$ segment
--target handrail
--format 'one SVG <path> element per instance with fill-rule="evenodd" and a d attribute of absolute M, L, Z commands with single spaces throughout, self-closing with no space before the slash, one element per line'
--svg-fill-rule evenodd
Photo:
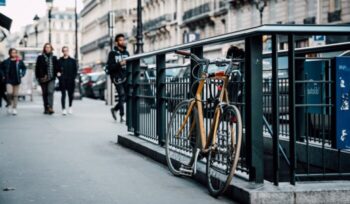
<path fill-rule="evenodd" d="M 244 39 L 244 38 L 256 35 L 282 34 L 308 35 L 317 35 L 326 34 L 341 35 L 350 34 L 350 25 L 263 25 L 260 26 L 242 30 L 224 34 L 188 43 L 165 48 L 158 50 L 145 53 L 139 54 L 126 58 L 127 61 L 131 61 L 137 59 L 165 53 L 173 52 L 176 50 L 182 50 L 205 45 L 225 42 Z"/>

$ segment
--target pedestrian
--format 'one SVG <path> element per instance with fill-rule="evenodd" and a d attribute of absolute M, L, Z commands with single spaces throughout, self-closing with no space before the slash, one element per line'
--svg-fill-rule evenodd
<path fill-rule="evenodd" d="M 6 103 L 6 106 L 4 107 L 8 108 L 10 105 L 10 104 L 6 95 L 6 85 L 5 76 L 1 68 L 0 70 L 0 111 L 2 108 L 2 101 L 3 99 Z"/>
<path fill-rule="evenodd" d="M 54 50 L 51 44 L 50 43 L 46 43 L 43 48 L 42 54 L 37 57 L 35 74 L 38 81 L 41 87 L 42 91 L 43 102 L 44 108 L 44 114 L 53 114 L 54 112 L 53 108 L 54 102 L 55 79 L 61 75 L 60 70 L 60 69 L 57 57 L 53 55 L 53 50 Z"/>
<path fill-rule="evenodd" d="M 112 108 L 111 109 L 112 116 L 114 120 L 116 120 L 116 116 L 115 112 L 119 111 L 120 117 L 120 121 L 123 122 L 124 110 L 125 95 L 125 91 L 126 79 L 125 81 L 126 73 L 126 63 L 125 58 L 129 57 L 129 53 L 127 50 L 125 38 L 126 37 L 122 34 L 118 34 L 115 38 L 115 45 L 112 51 L 109 52 L 107 64 L 107 69 L 111 79 L 115 86 L 118 94 L 118 103 Z"/>
<path fill-rule="evenodd" d="M 18 96 L 21 82 L 21 78 L 25 76 L 26 71 L 26 67 L 23 61 L 19 59 L 18 53 L 16 49 L 14 48 L 10 48 L 9 51 L 9 58 L 8 58 L 1 63 L 1 68 L 0 66 L 2 78 L 4 81 L 6 85 L 6 89 L 8 100 L 8 105 L 12 105 L 11 106 L 7 106 L 8 108 L 8 113 L 13 115 L 17 115 L 17 108 Z"/>
<path fill-rule="evenodd" d="M 63 56 L 59 59 L 59 63 L 61 72 L 61 76 L 59 77 L 59 81 L 60 89 L 62 94 L 61 96 L 62 114 L 65 115 L 67 114 L 66 105 L 65 106 L 66 98 L 66 93 L 68 93 L 69 106 L 68 113 L 71 114 L 73 113 L 72 106 L 74 94 L 75 86 L 75 80 L 77 75 L 78 67 L 76 60 L 70 57 L 69 52 L 69 48 L 65 45 L 62 49 Z"/>

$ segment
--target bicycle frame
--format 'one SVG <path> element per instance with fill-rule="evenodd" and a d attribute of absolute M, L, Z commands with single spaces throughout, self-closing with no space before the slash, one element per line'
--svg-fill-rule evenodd
<path fill-rule="evenodd" d="M 190 104 L 184 120 L 177 134 L 180 135 L 191 114 L 193 110 L 194 106 L 196 106 L 198 110 L 199 135 L 201 140 L 201 148 L 202 152 L 209 152 L 210 145 L 215 143 L 216 139 L 216 131 L 218 127 L 219 120 L 221 112 L 219 106 L 215 107 L 214 117 L 212 122 L 210 131 L 207 138 L 204 126 L 204 117 L 203 110 L 202 95 L 206 79 L 211 79 L 223 81 L 222 88 L 219 97 L 220 102 L 224 101 L 227 103 L 229 103 L 227 90 L 228 80 L 229 77 L 227 75 L 219 76 L 207 77 L 204 73 L 199 82 L 195 96 L 195 100 L 192 100 Z M 194 130 L 195 121 L 194 120 L 190 129 L 190 133 Z M 189 134 L 189 138 L 190 136 L 193 134 Z M 210 143 L 211 140 L 211 144 Z"/>

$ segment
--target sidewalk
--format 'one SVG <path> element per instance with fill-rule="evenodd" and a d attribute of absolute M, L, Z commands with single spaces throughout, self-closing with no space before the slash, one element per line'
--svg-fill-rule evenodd
<path fill-rule="evenodd" d="M 62 116 L 60 112 L 59 94 L 55 93 L 55 108 L 56 114 L 52 116 L 42 114 L 42 105 L 40 97 L 35 97 L 33 102 L 19 102 L 18 116 L 8 116 L 3 110 L 0 115 L 0 204 L 25 204 L 30 203 L 41 204 L 69 204 L 84 203 L 102 204 L 117 203 L 125 204 L 142 203 L 179 203 L 183 204 L 190 203 L 233 203 L 225 198 L 215 199 L 209 196 L 205 187 L 189 179 L 180 179 L 171 175 L 166 167 L 155 162 L 141 155 L 115 144 L 117 140 L 117 135 L 126 134 L 126 125 L 113 121 L 110 115 L 109 108 L 103 101 L 97 101 L 84 98 L 82 101 L 74 101 L 74 115 Z M 6 187 L 11 191 L 3 191 Z"/>

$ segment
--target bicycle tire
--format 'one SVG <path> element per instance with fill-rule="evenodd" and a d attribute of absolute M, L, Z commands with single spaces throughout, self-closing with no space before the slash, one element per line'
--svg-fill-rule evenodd
<path fill-rule="evenodd" d="M 241 145 L 242 141 L 242 120 L 241 115 L 237 107 L 232 105 L 221 105 L 224 106 L 220 109 L 224 111 L 222 112 L 219 119 L 219 123 L 216 130 L 216 141 L 213 141 L 214 147 L 211 147 L 209 153 L 207 163 L 207 181 L 209 193 L 214 197 L 217 197 L 224 193 L 227 188 L 231 182 L 237 166 L 239 158 Z M 213 170 L 220 174 L 215 175 L 211 176 Z M 223 130 L 226 126 L 227 130 Z M 223 154 L 227 151 L 227 155 Z"/>
<path fill-rule="evenodd" d="M 167 127 L 166 142 L 165 146 L 166 148 L 166 158 L 169 170 L 176 176 L 183 175 L 180 170 L 181 165 L 191 166 L 192 164 L 195 152 L 196 142 L 197 136 L 192 134 L 190 138 L 188 134 L 190 132 L 196 134 L 195 131 L 190 131 L 191 125 L 191 121 L 196 120 L 195 123 L 199 122 L 198 121 L 198 113 L 195 106 L 190 113 L 190 117 L 185 124 L 184 128 L 178 138 L 176 138 L 176 134 L 178 134 L 180 128 L 188 111 L 189 106 L 192 102 L 187 100 L 181 102 L 176 106 L 175 110 L 171 116 L 170 120 Z M 196 126 L 191 128 L 198 128 Z"/>

